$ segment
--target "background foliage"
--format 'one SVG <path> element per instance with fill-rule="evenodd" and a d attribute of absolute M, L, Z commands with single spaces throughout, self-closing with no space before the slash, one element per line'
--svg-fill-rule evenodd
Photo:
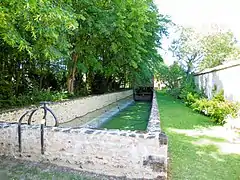
<path fill-rule="evenodd" d="M 200 63 L 199 68 L 200 70 L 204 70 L 206 68 L 211 68 L 219 65 L 228 60 L 233 60 L 239 58 L 240 53 L 240 49 L 235 46 L 237 42 L 233 35 L 233 33 L 229 31 L 227 32 L 223 32 L 220 31 L 215 33 L 206 36 L 202 38 L 202 47 L 204 54 L 204 58 Z"/>
<path fill-rule="evenodd" d="M 211 99 L 206 98 L 203 91 L 198 89 L 195 85 L 194 78 L 194 74 L 196 71 L 200 71 L 220 65 L 225 62 L 231 60 L 237 60 L 240 56 L 240 50 L 234 37 L 232 32 L 228 31 L 223 31 L 217 28 L 213 28 L 213 32 L 206 34 L 200 34 L 193 29 L 189 28 L 177 27 L 177 31 L 180 36 L 174 39 L 169 49 L 172 53 L 176 60 L 171 66 L 161 65 L 157 74 L 157 76 L 166 87 L 167 92 L 176 98 L 183 100 L 185 104 L 193 109 L 193 110 L 210 117 L 216 122 L 222 125 L 227 115 L 235 116 L 239 108 L 238 104 L 225 100 L 224 97 L 223 91 L 217 93 L 213 92 L 216 95 Z"/>
<path fill-rule="evenodd" d="M 226 31 L 216 28 L 212 28 L 212 31 L 207 34 L 202 33 L 198 33 L 196 30 L 191 28 L 177 27 L 177 31 L 180 37 L 177 37 L 173 40 L 169 49 L 172 53 L 174 57 L 176 57 L 177 61 L 186 72 L 188 75 L 197 71 L 201 71 L 205 69 L 214 67 L 220 65 L 226 61 L 239 59 L 240 55 L 240 50 L 238 46 L 237 47 L 237 42 L 231 31 Z"/>
<path fill-rule="evenodd" d="M 111 1 L 107 0 L 62 0 L 58 1 L 50 0 L 32 1 L 5 0 L 0 1 L 0 46 L 1 50 L 0 55 L 1 60 L 0 69 L 0 93 L 1 107 L 8 106 L 21 105 L 33 103 L 41 99 L 35 98 L 31 100 L 26 100 L 34 94 L 38 96 L 48 93 L 49 99 L 56 92 L 63 92 L 67 90 L 69 94 L 79 95 L 94 94 L 98 94 L 113 91 L 132 86 L 133 82 L 138 84 L 151 78 L 156 68 L 163 60 L 156 50 L 162 46 L 160 42 L 163 35 L 167 33 L 167 25 L 170 21 L 169 18 L 159 14 L 157 9 L 152 0 L 140 0 L 136 1 L 132 0 L 124 1 L 115 0 Z"/>
<path fill-rule="evenodd" d="M 224 92 L 222 91 L 218 92 L 214 92 L 215 96 L 211 99 L 206 98 L 203 91 L 199 90 L 196 86 L 194 81 L 194 77 L 191 73 L 190 75 L 186 73 L 176 61 L 174 64 L 168 67 L 164 65 L 159 69 L 158 77 L 166 86 L 166 92 L 176 98 L 181 99 L 187 106 L 191 108 L 195 111 L 210 117 L 215 122 L 219 124 L 223 124 L 225 119 L 228 115 L 235 116 L 237 115 L 239 108 L 238 104 L 224 99 Z"/>

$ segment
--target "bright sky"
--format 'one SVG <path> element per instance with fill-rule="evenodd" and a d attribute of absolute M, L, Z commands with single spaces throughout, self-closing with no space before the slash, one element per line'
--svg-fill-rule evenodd
<path fill-rule="evenodd" d="M 216 24 L 225 29 L 230 29 L 234 34 L 239 41 L 240 39 L 240 0 L 155 0 L 155 2 L 158 6 L 160 13 L 170 15 L 173 22 L 179 25 L 186 27 L 191 27 L 195 28 L 201 32 L 208 32 L 212 24 Z M 165 38 L 163 41 L 163 48 L 167 50 L 172 38 L 174 37 L 174 33 L 170 31 L 170 38 L 168 39 Z M 171 53 L 167 52 L 161 55 L 165 58 L 167 64 L 171 64 L 173 60 Z"/>

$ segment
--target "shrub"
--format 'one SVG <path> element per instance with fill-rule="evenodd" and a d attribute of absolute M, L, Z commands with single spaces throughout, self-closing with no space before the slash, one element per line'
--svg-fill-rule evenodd
<path fill-rule="evenodd" d="M 213 100 L 218 100 L 216 101 L 224 102 L 225 100 L 224 95 L 224 91 L 222 90 L 220 91 L 218 92 L 220 93 L 215 93 L 214 98 L 213 96 Z"/>
<path fill-rule="evenodd" d="M 217 87 L 215 86 L 213 91 L 215 95 L 212 100 L 208 100 L 205 96 L 203 90 L 198 91 L 195 84 L 193 75 L 189 74 L 187 75 L 181 67 L 175 62 L 171 67 L 162 66 L 160 70 L 159 77 L 166 86 L 167 92 L 169 94 L 176 98 L 182 99 L 186 105 L 190 107 L 195 111 L 199 112 L 211 118 L 216 122 L 222 124 L 224 123 L 224 118 L 228 115 L 236 116 L 238 109 L 239 109 L 238 104 L 228 101 L 224 99 L 224 94 L 223 90 L 216 94 Z"/>
<path fill-rule="evenodd" d="M 68 93 L 63 91 L 61 92 L 48 91 L 48 90 L 39 91 L 35 90 L 35 91 L 30 92 L 27 94 L 17 96 L 19 97 L 13 96 L 6 100 L 0 100 L 0 109 L 6 108 L 19 107 L 35 104 L 39 104 L 39 102 L 44 101 L 61 101 L 69 98 L 73 96 Z"/>
<path fill-rule="evenodd" d="M 164 64 L 160 66 L 159 72 L 157 75 L 157 76 L 166 86 L 166 88 L 169 94 L 170 94 L 176 98 L 179 98 L 179 96 L 181 92 L 181 87 L 182 81 L 185 77 L 186 74 L 185 73 L 183 69 L 175 62 L 174 64 L 168 67 L 169 66 L 164 65 Z"/>
<path fill-rule="evenodd" d="M 185 104 L 188 106 L 190 106 L 194 103 L 200 98 L 199 94 L 195 93 L 190 93 L 192 92 L 188 93 L 184 100 Z"/>
<path fill-rule="evenodd" d="M 197 111 L 213 119 L 215 123 L 223 124 L 224 122 L 225 117 L 228 115 L 236 116 L 239 108 L 238 104 L 225 100 L 223 95 L 223 91 L 222 91 L 217 94 L 216 94 L 212 100 L 209 100 L 205 98 L 196 100 L 196 101 L 191 104 L 191 108 L 192 107 L 194 111 Z"/>
<path fill-rule="evenodd" d="M 176 98 L 179 98 L 179 95 L 181 92 L 180 88 L 175 88 L 173 89 L 169 89 L 167 92 L 172 96 Z"/>

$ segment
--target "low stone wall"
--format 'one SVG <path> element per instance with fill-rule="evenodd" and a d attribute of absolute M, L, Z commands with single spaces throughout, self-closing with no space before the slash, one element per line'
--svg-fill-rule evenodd
<path fill-rule="evenodd" d="M 151 114 L 150 112 L 149 120 L 147 128 L 148 133 L 149 132 L 161 132 L 160 122 L 160 118 L 158 106 L 157 99 L 155 91 L 154 90 L 152 101 Z"/>
<path fill-rule="evenodd" d="M 18 146 L 18 128 L 17 124 L 4 123 L 0 123 L 0 155 L 9 156 L 34 161 L 50 162 L 50 163 L 68 167 L 80 170 L 102 174 L 110 176 L 130 178 L 141 179 L 166 179 L 167 175 L 167 136 L 161 132 L 160 125 L 160 119 L 157 106 L 156 95 L 154 93 L 152 107 L 148 125 L 147 131 L 135 131 L 105 130 L 85 128 L 70 128 L 48 127 L 44 127 L 44 154 L 41 154 L 40 139 L 40 129 L 39 125 L 22 125 L 22 152 L 20 157 Z"/>
<path fill-rule="evenodd" d="M 59 123 L 63 123 L 84 115 L 88 113 L 96 110 L 122 99 L 132 95 L 134 91 L 130 90 L 125 91 L 106 94 L 81 98 L 76 99 L 62 102 L 60 102 L 48 105 L 48 106 L 54 113 L 57 117 Z M 27 108 L 24 108 L 8 111 L 0 114 L 0 122 L 17 122 L 19 119 L 26 111 L 35 109 L 37 107 L 31 107 Z M 39 123 L 39 122 L 43 117 L 43 110 L 39 110 L 34 114 L 33 118 L 33 122 Z M 53 117 L 48 112 L 47 119 L 48 125 L 53 125 L 54 123 Z M 29 116 L 26 116 L 22 122 L 26 122 Z"/>
<path fill-rule="evenodd" d="M 143 133 L 126 131 L 110 130 L 96 130 L 84 128 L 59 128 L 49 127 L 45 128 L 44 137 L 45 144 L 44 145 L 45 151 L 44 155 L 41 155 L 40 138 L 40 127 L 36 125 L 29 126 L 24 124 L 22 131 L 22 157 L 19 156 L 18 147 L 17 124 L 2 124 L 0 127 L 0 155 L 11 156 L 28 160 L 48 162 L 59 165 L 70 167 L 75 169 L 93 172 L 113 176 L 125 176 L 128 178 L 147 178 L 151 179 L 160 176 L 164 176 L 166 166 L 164 165 L 166 150 L 164 146 L 167 142 L 163 141 L 159 141 L 159 133 Z"/>

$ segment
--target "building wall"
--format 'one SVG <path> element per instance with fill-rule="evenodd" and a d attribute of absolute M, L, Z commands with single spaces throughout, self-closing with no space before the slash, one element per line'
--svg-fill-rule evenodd
<path fill-rule="evenodd" d="M 126 91 L 106 94 L 81 98 L 56 103 L 48 105 L 49 108 L 53 111 L 57 118 L 60 124 L 61 123 L 66 122 L 78 117 L 82 116 L 88 113 L 96 110 L 122 99 L 132 95 L 133 91 L 132 90 L 128 90 Z M 0 122 L 17 122 L 21 116 L 22 115 L 27 111 L 35 108 L 37 107 L 28 107 L 26 108 L 22 108 L 8 111 L 0 114 Z M 39 123 L 43 117 L 43 110 L 38 110 L 34 115 L 32 119 L 34 123 Z M 52 116 L 48 113 L 47 120 L 48 124 L 46 124 L 51 126 L 54 125 L 54 120 Z M 27 122 L 27 120 L 29 116 L 26 116 L 23 121 L 23 122 Z"/>
<path fill-rule="evenodd" d="M 227 100 L 234 101 L 240 101 L 240 61 L 234 61 L 224 65 L 218 66 L 214 68 L 206 70 L 202 72 L 195 74 L 195 81 L 199 89 L 203 89 L 208 98 L 212 98 L 214 94 L 215 89 L 217 93 L 218 92 L 223 89 L 224 91 L 224 95 Z"/>

